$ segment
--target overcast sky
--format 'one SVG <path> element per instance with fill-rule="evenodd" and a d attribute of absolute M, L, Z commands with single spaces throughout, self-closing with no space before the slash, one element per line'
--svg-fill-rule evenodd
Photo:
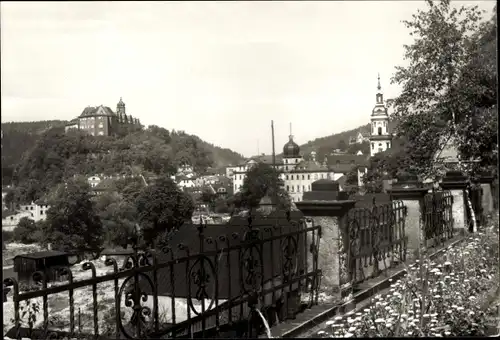
<path fill-rule="evenodd" d="M 115 110 L 119 98 L 123 97 L 128 113 L 139 118 L 144 125 L 155 124 L 169 129 L 184 130 L 217 145 L 230 148 L 247 156 L 271 150 L 270 121 L 274 119 L 277 153 L 287 140 L 291 122 L 296 142 L 302 144 L 312 139 L 354 128 L 367 123 L 374 103 L 378 71 L 386 97 L 397 96 L 398 88 L 388 82 L 396 66 L 403 63 L 403 45 L 412 41 L 401 20 L 408 19 L 419 8 L 426 8 L 423 1 L 239 2 L 10 2 L 1 1 L 1 121 L 69 120 L 79 115 L 86 106 L 103 104 Z M 495 1 L 455 2 L 476 4 L 487 11 L 486 18 L 490 17 Z"/>

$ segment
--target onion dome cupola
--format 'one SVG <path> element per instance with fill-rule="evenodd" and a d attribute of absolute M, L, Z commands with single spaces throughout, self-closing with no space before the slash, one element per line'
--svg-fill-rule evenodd
<path fill-rule="evenodd" d="M 301 158 L 300 153 L 300 149 L 299 145 L 294 142 L 293 139 L 291 123 L 290 124 L 290 130 L 289 141 L 284 145 L 283 150 L 283 157 L 286 158 Z"/>
<path fill-rule="evenodd" d="M 289 141 L 284 145 L 283 150 L 283 154 L 284 158 L 300 158 L 300 148 L 293 140 L 293 135 L 289 135 Z"/>
<path fill-rule="evenodd" d="M 372 116 L 386 116 L 388 115 L 388 111 L 384 103 L 383 94 L 380 83 L 380 75 L 378 75 L 378 81 L 376 97 L 376 102 L 375 106 L 372 111 Z"/>

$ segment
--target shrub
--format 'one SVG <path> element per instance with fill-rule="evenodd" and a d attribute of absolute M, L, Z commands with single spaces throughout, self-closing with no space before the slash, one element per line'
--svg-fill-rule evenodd
<path fill-rule="evenodd" d="M 34 237 L 37 230 L 36 224 L 33 220 L 23 217 L 20 221 L 18 225 L 14 230 L 14 240 L 26 244 L 34 243 L 38 240 Z"/>
<path fill-rule="evenodd" d="M 422 336 L 484 336 L 486 332 L 484 304 L 482 300 L 489 290 L 498 284 L 498 225 L 488 230 L 471 236 L 455 247 L 448 247 L 445 254 L 439 260 L 431 261 L 425 260 L 421 269 L 418 262 L 409 267 L 406 276 L 391 285 L 390 292 L 385 296 L 377 296 L 370 306 L 357 314 L 349 313 L 343 317 L 327 322 L 328 328 L 317 334 L 323 337 L 337 337 Z"/>
<path fill-rule="evenodd" d="M 14 232 L 12 231 L 8 231 L 2 230 L 2 236 L 3 242 L 7 243 L 8 242 L 12 242 L 10 241 L 14 240 Z"/>

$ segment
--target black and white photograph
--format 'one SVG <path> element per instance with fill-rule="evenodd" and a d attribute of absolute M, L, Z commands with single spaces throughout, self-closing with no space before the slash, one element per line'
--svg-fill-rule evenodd
<path fill-rule="evenodd" d="M 270 1 L 0 1 L 3 339 L 109 339 L 453 337 L 500 337 L 500 296 L 497 25 L 496 0 L 390 0 Z"/>

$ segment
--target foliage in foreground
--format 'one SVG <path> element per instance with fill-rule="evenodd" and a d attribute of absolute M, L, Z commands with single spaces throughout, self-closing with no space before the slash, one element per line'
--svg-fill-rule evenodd
<path fill-rule="evenodd" d="M 358 337 L 431 336 L 484 336 L 486 331 L 485 312 L 482 308 L 484 298 L 488 291 L 498 284 L 498 223 L 495 228 L 470 236 L 462 243 L 453 247 L 448 247 L 444 256 L 436 261 L 425 261 L 422 268 L 417 264 L 410 266 L 407 275 L 391 285 L 390 292 L 385 296 L 376 296 L 371 306 L 356 314 L 351 313 L 327 322 L 328 328 L 317 334 L 323 337 Z"/>
<path fill-rule="evenodd" d="M 397 67 L 391 82 L 403 88 L 401 94 L 391 101 L 393 112 L 391 118 L 398 123 L 396 134 L 399 140 L 394 141 L 391 149 L 372 158 L 365 181 L 369 190 L 371 183 L 380 182 L 384 176 L 396 177 L 401 169 L 426 178 L 438 179 L 444 175 L 442 166 L 434 160 L 434 156 L 444 142 L 441 138 L 456 134 L 455 142 L 462 158 L 480 160 L 476 166 L 483 170 L 492 170 L 496 172 L 498 156 L 497 132 L 496 128 L 498 117 L 497 109 L 496 52 L 496 13 L 490 21 L 483 21 L 482 13 L 477 6 L 452 6 L 449 0 L 439 1 L 428 0 L 426 10 L 416 12 L 409 21 L 402 21 L 411 36 L 415 38 L 412 44 L 404 45 L 405 51 L 404 58 L 408 65 Z M 472 173 L 474 169 L 461 169 Z M 376 186 L 373 191 L 381 190 Z"/>
<path fill-rule="evenodd" d="M 278 208 L 285 209 L 289 209 L 291 201 L 287 191 L 284 190 L 284 183 L 280 176 L 279 172 L 270 165 L 263 163 L 258 163 L 247 172 L 247 173 L 239 193 L 236 194 L 233 203 L 236 208 L 254 208 L 258 206 L 262 198 L 266 195 L 277 199 Z"/>

